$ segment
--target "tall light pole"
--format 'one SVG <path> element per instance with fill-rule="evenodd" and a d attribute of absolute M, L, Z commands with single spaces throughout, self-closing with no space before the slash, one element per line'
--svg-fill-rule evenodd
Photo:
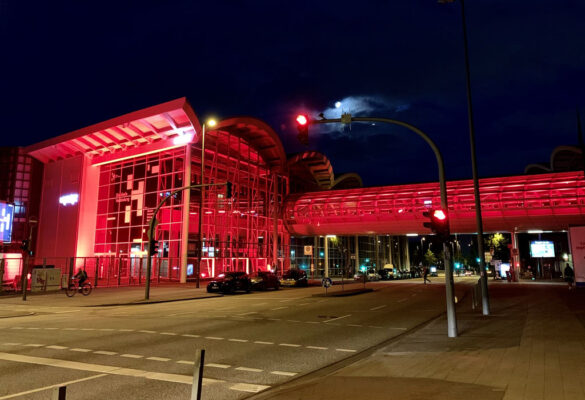
<path fill-rule="evenodd" d="M 490 315 L 489 297 L 487 281 L 487 277 L 485 269 L 485 256 L 483 242 L 483 224 L 482 219 L 478 175 L 474 126 L 471 89 L 470 72 L 467 32 L 465 12 L 465 0 L 459 0 L 461 4 L 462 30 L 464 46 L 464 53 L 466 80 L 466 85 L 470 142 L 474 193 L 475 203 L 476 225 L 478 240 L 478 256 L 480 260 L 480 267 L 482 295 L 482 307 L 483 315 Z M 440 4 L 448 3 L 452 3 L 456 0 L 438 0 Z"/>
<path fill-rule="evenodd" d="M 198 223 L 198 232 L 199 246 L 197 267 L 196 276 L 196 288 L 200 288 L 200 278 L 201 264 L 203 248 L 203 240 L 202 227 L 204 208 L 205 188 L 204 184 L 205 162 L 205 138 L 206 126 L 213 127 L 217 124 L 216 120 L 210 119 L 202 124 L 201 147 L 201 161 L 200 184 L 202 185 L 200 191 L 200 205 Z"/>

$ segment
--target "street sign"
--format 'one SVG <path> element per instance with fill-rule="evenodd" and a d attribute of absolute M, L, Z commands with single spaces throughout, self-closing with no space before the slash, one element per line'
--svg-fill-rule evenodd
<path fill-rule="evenodd" d="M 332 280 L 328 277 L 324 277 L 322 280 L 322 286 L 326 288 L 329 288 L 332 284 Z"/>
<path fill-rule="evenodd" d="M 305 256 L 312 255 L 313 253 L 313 246 L 307 245 L 305 245 L 304 248 L 304 254 Z"/>

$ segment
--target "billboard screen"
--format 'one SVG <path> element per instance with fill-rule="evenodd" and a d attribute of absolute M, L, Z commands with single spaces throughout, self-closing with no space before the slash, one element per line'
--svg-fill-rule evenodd
<path fill-rule="evenodd" d="M 0 202 L 0 242 L 5 243 L 10 243 L 12 238 L 13 215 L 14 213 L 14 205 L 8 203 Z"/>
<path fill-rule="evenodd" d="M 550 241 L 531 241 L 530 244 L 530 249 L 531 257 L 536 258 L 554 258 L 555 256 L 554 246 L 554 242 Z"/>

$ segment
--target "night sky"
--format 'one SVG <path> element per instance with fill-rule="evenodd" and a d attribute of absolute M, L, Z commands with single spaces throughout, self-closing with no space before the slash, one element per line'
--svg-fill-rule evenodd
<path fill-rule="evenodd" d="M 445 156 L 448 179 L 471 178 L 471 174 L 460 3 L 438 4 L 436 0 L 350 1 L 150 1 L 86 2 L 0 0 L 0 41 L 1 45 L 0 118 L 3 145 L 27 145 L 152 105 L 186 96 L 200 118 L 248 115 L 265 120 L 279 133 L 288 154 L 305 149 L 297 142 L 294 115 L 302 110 L 336 119 L 341 113 L 334 105 L 337 100 L 354 116 L 375 116 L 399 119 L 419 127 L 435 140 Z M 577 143 L 576 106 L 585 120 L 585 0 L 467 0 L 466 5 L 480 177 L 521 174 L 528 163 L 547 162 L 555 146 Z M 367 186 L 430 181 L 438 179 L 433 154 L 423 141 L 405 129 L 394 126 L 354 124 L 350 127 L 330 126 L 312 130 L 309 149 L 321 151 L 331 159 L 335 173 L 358 172 Z"/>

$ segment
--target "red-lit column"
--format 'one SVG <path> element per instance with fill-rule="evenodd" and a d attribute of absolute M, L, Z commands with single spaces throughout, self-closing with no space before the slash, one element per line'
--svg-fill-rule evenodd
<path fill-rule="evenodd" d="M 189 230 L 189 217 L 190 195 L 190 189 L 188 189 L 183 191 L 182 196 L 182 217 L 181 240 L 181 247 L 180 245 L 181 253 L 180 276 L 180 283 L 187 283 L 188 246 Z M 187 186 L 191 185 L 191 145 L 190 143 L 185 146 L 184 178 L 183 179 L 184 186 Z"/>
<path fill-rule="evenodd" d="M 515 229 L 511 234 L 512 250 L 511 248 L 512 258 L 511 256 L 512 261 L 511 265 L 513 281 L 518 282 L 520 270 L 519 265 L 520 255 L 519 257 L 518 241 L 518 237 Z"/>

